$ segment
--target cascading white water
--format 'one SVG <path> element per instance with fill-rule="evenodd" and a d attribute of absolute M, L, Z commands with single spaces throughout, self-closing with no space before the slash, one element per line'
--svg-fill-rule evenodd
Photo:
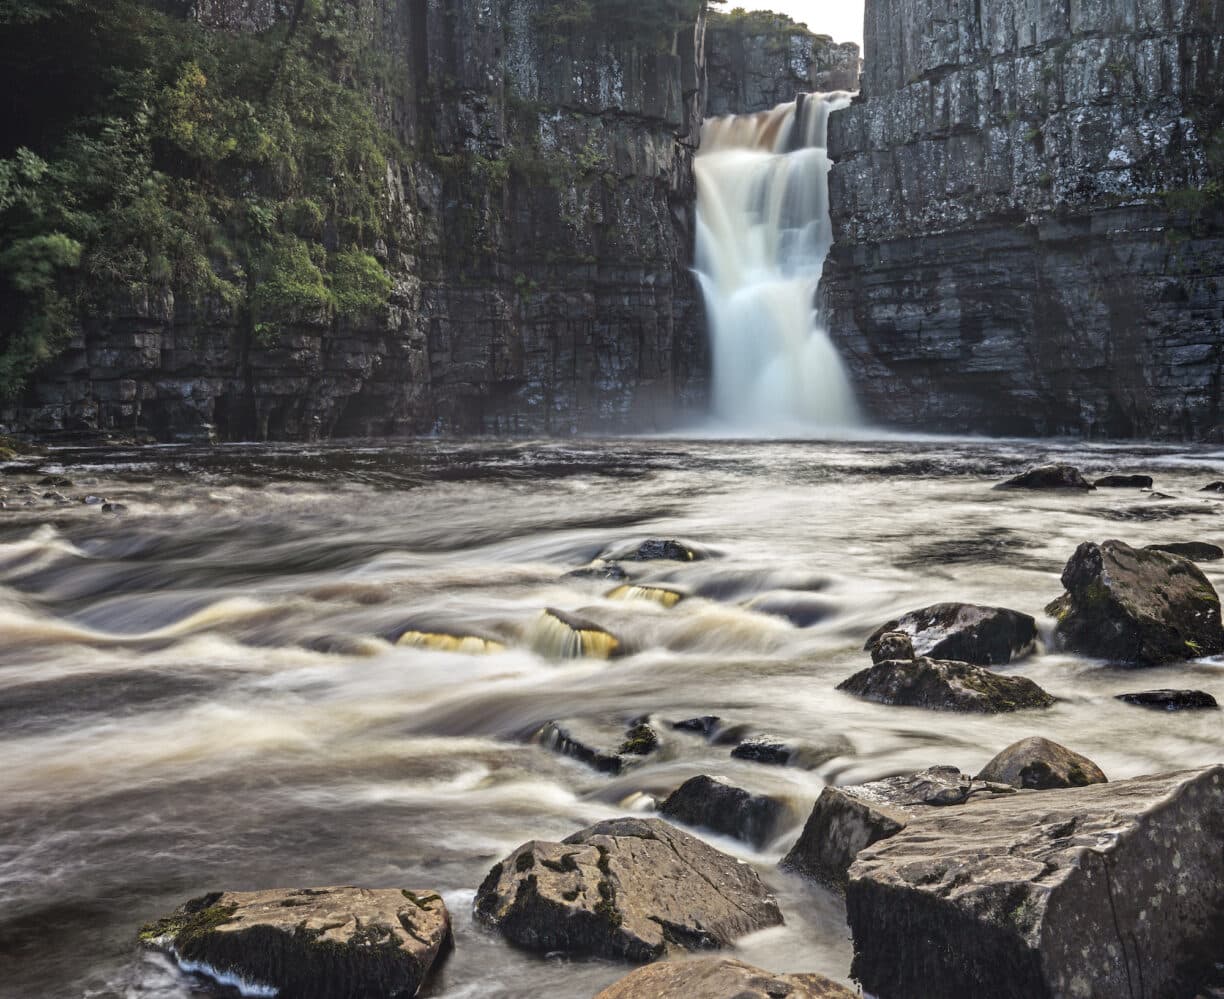
<path fill-rule="evenodd" d="M 697 270 L 703 290 L 711 332 L 712 362 L 712 407 L 716 417 L 740 429 L 782 431 L 840 428 L 858 424 L 858 409 L 841 361 L 814 309 L 815 292 L 832 239 L 828 194 L 827 128 L 829 112 L 849 105 L 851 93 L 811 93 L 767 112 L 706 120 L 695 166 L 698 188 Z"/>

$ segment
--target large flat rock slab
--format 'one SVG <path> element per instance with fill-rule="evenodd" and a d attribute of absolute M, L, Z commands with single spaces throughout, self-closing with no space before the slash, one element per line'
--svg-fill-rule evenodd
<path fill-rule="evenodd" d="M 1053 792 L 1022 792 L 1003 798 L 971 801 L 958 808 L 923 812 L 897 834 L 862 850 L 850 870 L 846 904 L 856 952 L 852 972 L 865 991 L 884 999 L 944 999 L 953 995 L 983 999 L 1110 999 L 1141 995 L 1154 999 L 1192 996 L 1218 959 L 1224 934 L 1224 765 Z"/>
<path fill-rule="evenodd" d="M 731 958 L 708 957 L 679 962 L 657 963 L 638 969 L 598 994 L 594 999 L 856 999 L 856 993 L 822 976 L 815 974 L 776 974 Z"/>
<path fill-rule="evenodd" d="M 187 902 L 171 915 L 143 927 L 141 941 L 169 954 L 184 971 L 201 974 L 247 995 L 280 996 L 284 999 L 366 999 L 373 996 L 399 999 L 414 996 L 434 966 L 451 946 L 451 921 L 445 905 L 437 893 L 393 889 L 329 888 L 213 893 Z"/>
<path fill-rule="evenodd" d="M 658 819 L 623 818 L 597 823 L 559 842 L 531 841 L 521 846 L 492 869 L 476 895 L 476 915 L 497 928 L 513 943 L 528 950 L 602 956 L 641 963 L 657 960 L 671 950 L 703 950 L 729 946 L 737 937 L 784 922 L 779 907 L 751 867 Z"/>

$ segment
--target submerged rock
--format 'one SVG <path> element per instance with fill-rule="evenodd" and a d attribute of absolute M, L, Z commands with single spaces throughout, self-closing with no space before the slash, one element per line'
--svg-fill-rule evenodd
<path fill-rule="evenodd" d="M 730 946 L 739 936 L 783 923 L 782 913 L 752 868 L 658 819 L 621 818 L 597 823 L 559 842 L 529 841 L 492 868 L 476 895 L 476 916 L 499 929 L 513 943 L 531 951 L 589 955 L 639 962 L 655 961 L 671 950 L 700 950 Z"/>
<path fill-rule="evenodd" d="M 691 778 L 674 791 L 659 807 L 660 814 L 683 824 L 703 828 L 738 839 L 760 848 L 774 838 L 789 815 L 789 810 L 784 802 L 762 795 L 754 795 L 719 778 L 701 775 Z"/>
<path fill-rule="evenodd" d="M 1030 708 L 1046 708 L 1056 700 L 1031 680 L 1023 677 L 1004 676 L 967 663 L 920 658 L 912 661 L 886 661 L 861 671 L 839 684 L 837 689 L 878 703 L 926 708 L 936 710 L 988 713 L 1001 713 Z"/>
<path fill-rule="evenodd" d="M 981 999 L 1049 999 L 1072 996 L 1100 998 L 1135 995 L 1140 980 L 1146 996 L 1188 996 L 1212 968 L 1224 930 L 1224 879 L 1220 875 L 1220 851 L 1224 836 L 1224 766 L 1097 785 L 1052 794 L 1019 793 L 1002 799 L 972 800 L 960 808 L 925 811 L 898 834 L 861 850 L 849 873 L 847 912 L 855 949 L 852 973 L 866 991 L 883 999 L 944 999 L 954 995 Z"/>
<path fill-rule="evenodd" d="M 1203 487 L 1200 491 L 1219 493 L 1224 493 L 1224 481 L 1215 481 Z"/>
<path fill-rule="evenodd" d="M 687 961 L 655 963 L 639 969 L 599 993 L 594 999 L 855 999 L 857 994 L 817 974 L 776 974 L 730 958 L 706 957 Z"/>
<path fill-rule="evenodd" d="M 1078 787 L 1107 782 L 1107 778 L 1098 766 L 1086 757 L 1042 737 L 1029 737 L 1008 746 L 987 763 L 978 776 L 979 780 L 1000 783 L 1023 789 L 1043 790 Z"/>
<path fill-rule="evenodd" d="M 785 619 L 798 628 L 807 628 L 833 617 L 839 609 L 836 603 L 822 596 L 799 592 L 778 592 L 774 591 L 751 598 L 744 606 L 755 612 Z"/>
<path fill-rule="evenodd" d="M 1224 559 L 1224 548 L 1213 544 L 1202 542 L 1174 542 L 1176 543 L 1158 544 L 1146 546 L 1146 550 L 1165 552 L 1183 557 L 1195 562 L 1206 562 Z"/>
<path fill-rule="evenodd" d="M 672 539 L 648 539 L 635 547 L 620 550 L 603 557 L 610 561 L 669 561 L 692 562 L 702 560 L 708 557 L 708 553 L 698 546 Z"/>
<path fill-rule="evenodd" d="M 656 603 L 667 608 L 672 607 L 684 599 L 685 594 L 678 590 L 671 588 L 641 584 L 628 584 L 617 587 L 607 594 L 608 599 L 621 600 L 628 600 L 639 599 Z"/>
<path fill-rule="evenodd" d="M 1154 483 L 1152 477 L 1144 474 L 1112 474 L 1096 479 L 1092 485 L 1097 488 L 1128 488 L 1151 489 Z"/>
<path fill-rule="evenodd" d="M 1218 709 L 1219 705 L 1213 696 L 1203 691 L 1160 689 L 1154 690 L 1116 695 L 1116 699 L 1138 706 L 1169 711 Z"/>
<path fill-rule="evenodd" d="M 957 804 L 967 800 L 972 789 L 972 779 L 955 767 L 937 766 L 909 775 L 844 787 L 827 787 L 822 790 L 798 840 L 780 863 L 780 867 L 812 878 L 831 887 L 844 891 L 847 871 L 859 852 L 866 846 L 899 833 L 920 809 Z"/>
<path fill-rule="evenodd" d="M 609 659 L 622 652 L 620 640 L 596 623 L 554 608 L 547 608 L 536 620 L 529 630 L 528 637 L 532 649 L 541 655 L 556 659 L 584 658 Z"/>
<path fill-rule="evenodd" d="M 1029 615 L 1004 608 L 950 602 L 938 604 L 912 611 L 879 627 L 866 641 L 864 648 L 872 652 L 873 661 L 879 662 L 873 647 L 888 633 L 903 632 L 912 638 L 912 656 L 902 655 L 893 658 L 910 658 L 914 655 L 940 659 L 961 661 L 984 666 L 1005 664 L 1032 651 L 1038 638 L 1035 619 Z"/>
<path fill-rule="evenodd" d="M 868 640 L 868 651 L 870 652 L 873 664 L 896 660 L 912 660 L 917 657 L 914 648 L 913 641 L 910 634 L 900 631 L 886 631 Z"/>
<path fill-rule="evenodd" d="M 141 941 L 171 955 L 185 971 L 198 973 L 250 995 L 282 995 L 300 999 L 366 999 L 371 996 L 413 997 L 451 945 L 450 915 L 438 893 L 339 887 L 312 889 L 214 893 L 190 901 L 169 916 L 143 927 Z"/>
<path fill-rule="evenodd" d="M 1060 490 L 1091 491 L 1094 487 L 1083 476 L 1077 468 L 1071 465 L 1058 463 L 1031 468 L 993 488 L 1000 489 Z"/>
<path fill-rule="evenodd" d="M 721 721 L 719 716 L 706 715 L 677 721 L 672 723 L 671 727 L 676 730 L 691 732 L 702 735 L 707 738 L 711 737 Z"/>
<path fill-rule="evenodd" d="M 563 578 L 589 579 L 611 581 L 621 581 L 629 578 L 629 574 L 619 564 L 601 561 L 594 564 L 567 572 Z"/>
<path fill-rule="evenodd" d="M 1068 591 L 1046 609 L 1058 619 L 1056 634 L 1063 646 L 1072 651 L 1135 665 L 1152 665 L 1216 654 L 1224 650 L 1224 632 L 1218 595 L 1204 574 L 1189 560 L 1162 552 L 1134 549 L 1120 541 L 1110 540 L 1100 544 L 1082 543 L 1065 566 L 1061 580 Z"/>
<path fill-rule="evenodd" d="M 768 733 L 756 733 L 741 740 L 730 752 L 733 758 L 765 764 L 806 768 L 816 767 L 835 757 L 853 752 L 853 747 L 844 737 L 836 736 L 822 743 L 814 743 L 790 741 Z"/>
<path fill-rule="evenodd" d="M 642 757 L 656 750 L 659 743 L 658 735 L 647 722 L 638 722 L 626 727 L 609 724 L 603 724 L 585 719 L 547 722 L 534 736 L 534 741 L 560 754 L 576 759 L 603 773 L 618 774 L 633 762 L 633 757 Z"/>
<path fill-rule="evenodd" d="M 409 647 L 476 655 L 490 654 L 503 651 L 507 648 L 503 642 L 484 636 L 413 630 L 409 629 L 401 633 L 396 640 L 395 645 L 403 647 Z"/>

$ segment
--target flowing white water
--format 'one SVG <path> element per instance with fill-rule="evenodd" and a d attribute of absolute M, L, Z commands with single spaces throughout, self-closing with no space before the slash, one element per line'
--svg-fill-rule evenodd
<path fill-rule="evenodd" d="M 712 355 L 712 407 L 716 417 L 742 429 L 782 432 L 847 428 L 859 423 L 857 407 L 840 358 L 814 308 L 815 291 L 832 241 L 828 193 L 827 125 L 830 112 L 849 105 L 850 93 L 807 94 L 767 112 L 706 120 L 696 167 L 698 190 L 697 269 L 710 322 Z"/>

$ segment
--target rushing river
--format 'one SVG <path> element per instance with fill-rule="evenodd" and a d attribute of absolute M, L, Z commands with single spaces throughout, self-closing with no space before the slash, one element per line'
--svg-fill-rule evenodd
<path fill-rule="evenodd" d="M 851 783 L 944 762 L 973 772 L 1007 743 L 1037 733 L 1070 745 L 1116 778 L 1224 761 L 1224 727 L 1217 712 L 1162 715 L 1113 701 L 1113 693 L 1167 686 L 1201 688 L 1224 700 L 1224 663 L 1215 660 L 1131 673 L 1073 656 L 1046 653 L 1003 669 L 1029 675 L 1062 700 L 1051 711 L 996 717 L 959 716 L 865 704 L 833 689 L 866 663 L 864 636 L 895 613 L 945 599 L 995 603 L 1043 616 L 1067 557 L 1082 540 L 1220 541 L 1224 501 L 1197 490 L 1224 471 L 1224 452 L 1201 449 L 906 440 L 856 443 L 633 441 L 419 443 L 384 447 L 163 449 L 63 452 L 0 482 L 0 770 L 0 994 L 17 997 L 182 997 L 194 986 L 133 942 L 138 925 L 207 890 L 348 884 L 440 890 L 454 915 L 458 948 L 424 995 L 454 997 L 588 997 L 627 971 L 609 962 L 539 958 L 513 950 L 471 920 L 473 891 L 493 863 L 524 840 L 560 838 L 599 818 L 650 807 L 649 799 L 704 771 L 793 801 L 796 827 L 825 782 Z M 797 827 L 758 854 L 728 839 L 712 842 L 752 862 L 780 899 L 788 925 L 743 940 L 740 955 L 755 964 L 846 979 L 851 954 L 840 903 L 827 892 L 774 869 Z M 614 779 L 532 743 L 529 736 L 552 718 L 624 721 L 649 713 L 666 738 L 660 754 Z M 670 609 L 642 600 L 607 600 L 610 582 L 562 577 L 601 554 L 647 537 L 682 538 L 710 549 L 706 562 L 627 564 L 633 574 L 678 585 L 694 595 Z M 806 743 L 847 739 L 853 750 L 811 770 L 731 760 L 728 747 L 670 730 L 666 721 L 707 714 Z M 613 661 L 548 661 L 523 645 L 544 606 L 582 613 L 621 636 L 633 654 Z M 1088 472 L 1148 471 L 1165 498 L 1130 489 L 1071 495 L 991 491 L 998 479 L 1053 455 Z M 404 628 L 465 630 L 501 637 L 508 648 L 491 655 L 465 655 L 390 645 Z M 60 504 L 37 482 L 50 472 L 71 478 Z M 125 505 L 119 515 L 79 501 L 88 493 Z M 1220 589 L 1220 564 L 1203 566 Z"/>

